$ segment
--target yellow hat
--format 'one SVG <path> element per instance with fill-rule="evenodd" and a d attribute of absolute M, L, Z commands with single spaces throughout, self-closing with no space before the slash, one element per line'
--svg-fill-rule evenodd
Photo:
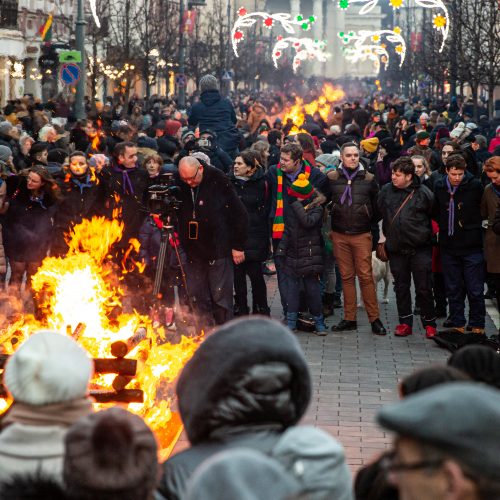
<path fill-rule="evenodd" d="M 367 139 L 361 141 L 360 144 L 361 146 L 366 152 L 370 153 L 374 153 L 377 149 L 379 145 L 379 140 L 376 136 L 371 138 Z"/>

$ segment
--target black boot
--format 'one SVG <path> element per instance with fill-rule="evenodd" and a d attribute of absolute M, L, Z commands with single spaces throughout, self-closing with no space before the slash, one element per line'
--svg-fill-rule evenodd
<path fill-rule="evenodd" d="M 234 306 L 234 316 L 236 317 L 249 315 L 249 310 L 248 306 L 236 304 Z"/>
<path fill-rule="evenodd" d="M 342 306 L 341 294 L 340 293 L 336 293 L 334 294 L 333 307 L 336 308 L 341 308 Z"/>
<path fill-rule="evenodd" d="M 324 318 L 328 317 L 329 316 L 334 315 L 334 308 L 333 304 L 334 298 L 334 294 L 330 293 L 324 293 L 322 301 L 323 303 L 323 314 Z"/>
<path fill-rule="evenodd" d="M 266 306 L 265 307 L 256 305 L 254 305 L 252 314 L 257 314 L 266 316 L 270 316 L 270 308 Z"/>
<path fill-rule="evenodd" d="M 331 331 L 338 332 L 345 331 L 349 331 L 356 330 L 357 328 L 357 321 L 343 320 L 340 323 L 331 327 Z"/>

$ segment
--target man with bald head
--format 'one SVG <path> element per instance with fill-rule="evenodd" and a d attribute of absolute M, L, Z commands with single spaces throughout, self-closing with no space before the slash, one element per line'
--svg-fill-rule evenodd
<path fill-rule="evenodd" d="M 228 321 L 233 317 L 233 264 L 241 264 L 245 259 L 243 248 L 247 237 L 248 215 L 231 182 L 222 172 L 199 159 L 187 155 L 179 163 L 177 183 L 180 188 L 179 198 L 182 202 L 178 214 L 177 229 L 181 244 L 187 255 L 188 261 L 186 270 L 188 290 L 201 326 L 205 328 Z"/>

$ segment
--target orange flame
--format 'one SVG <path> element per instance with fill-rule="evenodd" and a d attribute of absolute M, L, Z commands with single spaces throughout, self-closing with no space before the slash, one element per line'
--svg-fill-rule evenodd
<path fill-rule="evenodd" d="M 299 97 L 295 97 L 295 104 L 286 110 L 283 119 L 283 125 L 290 119 L 293 121 L 294 125 L 290 133 L 307 132 L 301 128 L 305 121 L 305 114 L 313 115 L 317 111 L 326 123 L 327 123 L 332 112 L 332 105 L 340 101 L 345 98 L 345 94 L 342 89 L 329 83 L 325 83 L 322 88 L 322 94 L 314 101 L 305 104 L 303 99 Z"/>
<path fill-rule="evenodd" d="M 47 257 L 32 279 L 32 287 L 44 316 L 43 322 L 27 315 L 0 331 L 0 343 L 7 354 L 12 354 L 19 345 L 38 329 L 49 328 L 62 334 L 72 334 L 79 323 L 85 326 L 77 341 L 95 358 L 111 356 L 110 347 L 113 342 L 130 338 L 140 326 L 146 328 L 146 341 L 141 342 L 126 356 L 138 360 L 137 376 L 126 387 L 143 389 L 144 393 L 144 403 L 129 404 L 129 409 L 144 418 L 156 434 L 162 447 L 173 436 L 169 423 L 173 415 L 170 409 L 173 391 L 172 385 L 182 368 L 194 353 L 201 339 L 183 337 L 178 344 L 167 343 L 163 328 L 154 329 L 150 318 L 142 315 L 122 313 L 112 318 L 111 311 L 121 307 L 124 292 L 118 285 L 119 281 L 114 275 L 108 256 L 112 246 L 122 238 L 123 223 L 116 220 L 108 220 L 103 217 L 95 217 L 74 227 L 67 236 L 69 250 L 66 257 Z M 102 375 L 94 380 L 94 385 L 109 387 L 115 375 Z M 10 401 L 0 398 L 0 412 L 9 405 Z M 131 246 L 137 250 L 139 243 L 136 239 Z"/>

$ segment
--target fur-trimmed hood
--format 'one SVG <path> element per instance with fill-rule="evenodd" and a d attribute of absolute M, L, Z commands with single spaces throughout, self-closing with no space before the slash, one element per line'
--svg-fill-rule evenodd
<path fill-rule="evenodd" d="M 177 394 L 181 416 L 191 445 L 202 441 L 221 428 L 248 428 L 252 426 L 268 425 L 282 430 L 297 423 L 306 411 L 311 395 L 311 379 L 304 355 L 298 342 L 288 329 L 276 321 L 260 317 L 234 320 L 224 325 L 206 339 L 183 369 L 177 385 Z"/>

